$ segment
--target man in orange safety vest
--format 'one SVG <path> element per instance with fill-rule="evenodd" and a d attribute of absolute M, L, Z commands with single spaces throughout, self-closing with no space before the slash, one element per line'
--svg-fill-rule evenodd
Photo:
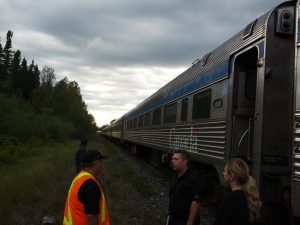
<path fill-rule="evenodd" d="M 82 158 L 82 169 L 76 176 L 73 180 L 70 187 L 66 201 L 65 205 L 63 225 L 109 225 L 109 218 L 106 204 L 105 197 L 100 184 L 95 177 L 102 172 L 103 168 L 102 160 L 108 158 L 99 151 L 93 149 L 85 152 Z"/>

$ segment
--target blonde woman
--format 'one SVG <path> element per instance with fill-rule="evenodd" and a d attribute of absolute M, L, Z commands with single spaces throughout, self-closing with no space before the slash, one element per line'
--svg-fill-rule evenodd
<path fill-rule="evenodd" d="M 225 195 L 223 200 L 220 206 L 219 212 L 216 219 L 215 225 L 248 225 L 254 222 L 258 215 L 258 212 L 261 206 L 261 204 L 255 181 L 249 174 L 249 168 L 247 164 L 242 160 L 238 158 L 233 158 L 226 163 L 223 174 L 224 178 L 226 184 L 230 187 L 231 191 Z"/>

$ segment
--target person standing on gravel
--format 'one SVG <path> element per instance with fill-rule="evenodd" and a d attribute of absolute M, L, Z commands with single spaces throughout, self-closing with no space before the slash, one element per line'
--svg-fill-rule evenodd
<path fill-rule="evenodd" d="M 200 179 L 192 172 L 190 168 L 190 164 L 187 152 L 182 150 L 176 150 L 173 155 L 171 163 L 172 167 L 175 172 L 172 179 L 171 187 L 169 193 L 169 214 L 168 218 L 167 225 L 199 225 L 200 221 L 199 212 L 201 198 L 201 190 Z"/>
<path fill-rule="evenodd" d="M 80 144 L 77 149 L 75 155 L 75 161 L 76 173 L 79 173 L 81 170 L 81 166 L 83 154 L 86 152 L 86 148 L 88 143 L 88 139 L 82 139 Z"/>
<path fill-rule="evenodd" d="M 70 187 L 66 201 L 65 206 L 64 214 L 63 225 L 110 225 L 109 217 L 104 194 L 102 190 L 101 186 L 96 177 L 102 172 L 103 168 L 102 160 L 108 158 L 99 151 L 97 150 L 89 150 L 84 153 L 82 160 L 82 169 L 76 176 L 73 180 Z"/>
<path fill-rule="evenodd" d="M 258 190 L 254 179 L 249 173 L 249 168 L 246 162 L 239 158 L 231 158 L 226 164 L 223 172 L 224 180 L 227 186 L 230 186 L 231 192 L 226 193 L 220 205 L 219 211 L 216 218 L 215 225 L 245 225 L 254 224 L 256 219 L 258 219 L 261 206 L 261 203 Z"/>

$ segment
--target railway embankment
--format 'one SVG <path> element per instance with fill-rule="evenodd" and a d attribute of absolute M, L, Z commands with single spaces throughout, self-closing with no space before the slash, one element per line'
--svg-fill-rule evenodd
<path fill-rule="evenodd" d="M 167 214 L 168 194 L 169 181 L 167 176 L 163 173 L 144 161 L 131 155 L 125 150 L 116 144 L 108 142 L 105 138 L 100 138 L 100 148 L 110 157 L 105 161 L 103 174 L 101 178 L 103 183 L 107 198 L 110 215 L 113 224 L 124 225 L 130 224 L 143 225 L 153 224 L 160 225 L 164 225 Z"/>
<path fill-rule="evenodd" d="M 104 183 L 106 194 L 108 199 L 109 211 L 111 216 L 112 224 L 121 225 L 133 224 L 134 225 L 165 225 L 165 222 L 168 211 L 168 192 L 170 184 L 170 171 L 162 170 L 151 165 L 147 162 L 135 156 L 130 155 L 129 152 L 118 145 L 110 142 L 106 139 L 100 138 L 100 147 L 105 153 L 109 155 L 109 159 L 105 163 L 105 169 L 101 179 Z M 200 210 L 202 221 L 201 225 L 213 225 L 215 214 L 215 207 L 205 203 Z"/>
<path fill-rule="evenodd" d="M 68 142 L 41 148 L 38 154 L 28 157 L 9 165 L 2 165 L 0 169 L 3 175 L 0 179 L 1 183 L 0 192 L 0 211 L 1 215 L 0 224 L 12 225 L 23 224 L 42 224 L 44 218 L 50 218 L 54 225 L 62 224 L 63 213 L 66 195 L 70 184 L 75 174 L 74 161 L 74 154 L 76 146 L 79 142 L 73 141 Z M 165 225 L 165 220 L 167 215 L 168 201 L 168 193 L 170 176 L 137 157 L 131 155 L 120 146 L 101 137 L 89 141 L 88 148 L 94 148 L 99 149 L 110 157 L 104 161 L 104 170 L 100 178 L 107 199 L 111 221 L 111 225 Z M 203 223 L 207 225 L 211 223 Z"/>

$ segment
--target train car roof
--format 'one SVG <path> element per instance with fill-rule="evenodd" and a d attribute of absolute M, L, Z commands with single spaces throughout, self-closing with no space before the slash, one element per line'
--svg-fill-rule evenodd
<path fill-rule="evenodd" d="M 278 7 L 284 4 L 284 2 L 253 21 L 243 29 L 214 50 L 204 55 L 201 60 L 195 61 L 192 66 L 157 91 L 123 116 L 126 120 L 137 116 L 160 106 L 178 98 L 179 97 L 197 90 L 202 85 L 208 84 L 228 75 L 229 71 L 229 61 L 232 54 L 246 47 L 250 44 L 261 39 L 265 36 L 266 24 L 271 13 Z"/>

